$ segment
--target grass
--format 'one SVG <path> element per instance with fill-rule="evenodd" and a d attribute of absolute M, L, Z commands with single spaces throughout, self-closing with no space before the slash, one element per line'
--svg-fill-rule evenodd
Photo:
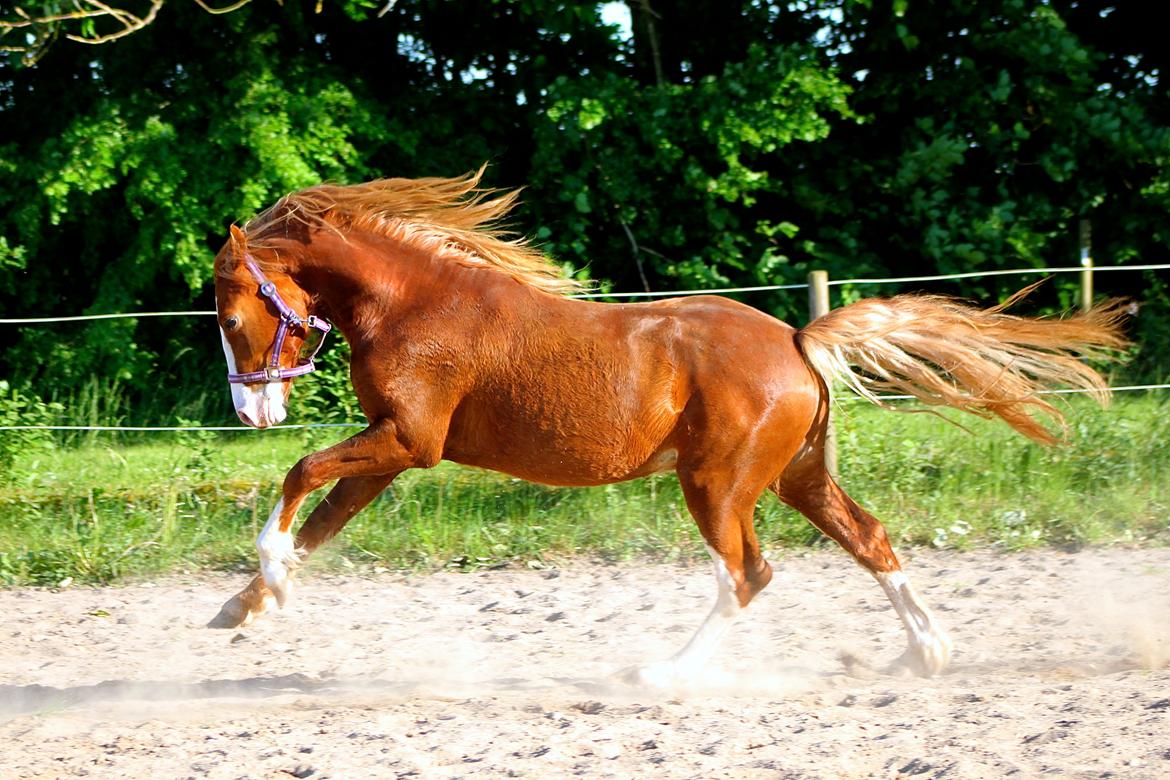
<path fill-rule="evenodd" d="M 895 414 L 857 403 L 846 403 L 837 413 L 842 483 L 856 499 L 884 521 L 896 543 L 953 547 L 1165 543 L 1170 540 L 1170 396 L 1150 394 L 1121 398 L 1106 412 L 1078 399 L 1069 403 L 1071 444 L 1048 449 L 1029 443 L 999 423 L 963 418 L 968 433 L 929 414 Z M 303 454 L 343 437 L 345 433 L 274 431 L 213 434 L 99 435 L 33 450 L 19 459 L 0 487 L 0 584 L 57 584 L 63 581 L 104 582 L 182 570 L 253 568 L 253 540 L 274 502 L 283 473 Z M 590 489 L 549 488 L 491 473 L 444 464 L 430 471 L 407 472 L 319 556 L 315 566 L 383 566 L 391 568 L 475 567 L 537 562 L 579 553 L 610 558 L 690 559 L 703 551 L 673 475 Z M 826 543 L 802 518 L 766 494 L 757 511 L 757 529 L 766 546 L 806 546 Z"/>

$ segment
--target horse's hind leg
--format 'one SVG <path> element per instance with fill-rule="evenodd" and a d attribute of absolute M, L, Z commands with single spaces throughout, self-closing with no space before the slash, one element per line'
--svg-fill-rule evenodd
<path fill-rule="evenodd" d="M 632 677 L 635 681 L 660 687 L 668 687 L 697 682 L 731 626 L 755 595 L 766 586 L 772 576 L 771 566 L 763 559 L 753 526 L 754 508 L 763 487 L 735 485 L 725 474 L 679 468 L 679 478 L 689 510 L 696 520 L 714 564 L 717 593 L 716 602 L 707 617 L 686 645 L 669 660 L 638 668 Z"/>
<path fill-rule="evenodd" d="M 925 676 L 933 676 L 944 670 L 950 659 L 952 642 L 911 586 L 890 545 L 885 529 L 878 520 L 856 504 L 835 482 L 824 467 L 822 453 L 811 448 L 792 462 L 771 488 L 783 501 L 805 515 L 814 526 L 836 541 L 873 575 L 883 589 L 906 629 L 910 647 L 897 663 Z"/>
<path fill-rule="evenodd" d="M 295 548 L 305 556 L 336 535 L 356 514 L 385 489 L 398 473 L 342 478 L 306 519 L 296 535 Z M 209 628 L 231 628 L 246 625 L 265 612 L 275 601 L 275 595 L 266 584 L 262 575 L 256 575 L 245 588 L 226 602 L 217 616 L 208 623 Z"/>

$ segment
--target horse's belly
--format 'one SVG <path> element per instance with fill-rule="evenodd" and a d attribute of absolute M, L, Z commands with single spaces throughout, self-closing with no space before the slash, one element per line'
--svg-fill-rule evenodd
<path fill-rule="evenodd" d="M 678 415 L 642 415 L 641 419 L 611 414 L 573 415 L 550 413 L 530 417 L 524 414 L 506 415 L 501 419 L 497 411 L 478 420 L 467 414 L 454 418 L 443 456 L 448 460 L 507 473 L 527 480 L 555 485 L 580 486 L 606 484 L 671 469 L 678 455 L 667 440 Z"/>

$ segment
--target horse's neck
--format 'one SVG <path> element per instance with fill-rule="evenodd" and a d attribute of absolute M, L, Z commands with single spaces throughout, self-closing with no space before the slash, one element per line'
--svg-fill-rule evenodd
<path fill-rule="evenodd" d="M 506 312 L 508 319 L 522 318 L 564 301 L 558 297 L 541 293 L 516 282 L 503 273 L 490 269 L 471 267 L 389 238 L 358 236 L 344 242 L 332 235 L 318 236 L 301 255 L 295 276 L 298 283 L 316 299 L 319 314 L 331 320 L 351 343 L 369 338 L 382 328 L 371 327 L 375 320 L 383 327 L 396 317 L 448 306 L 454 300 L 463 301 L 467 311 L 482 316 L 490 312 Z"/>

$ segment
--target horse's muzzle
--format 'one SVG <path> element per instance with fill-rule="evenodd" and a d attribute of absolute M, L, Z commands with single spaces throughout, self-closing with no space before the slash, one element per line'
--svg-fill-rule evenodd
<path fill-rule="evenodd" d="M 263 429 L 283 422 L 287 415 L 285 386 L 281 381 L 259 385 L 235 385 L 233 395 L 237 415 L 243 423 L 254 428 Z"/>

